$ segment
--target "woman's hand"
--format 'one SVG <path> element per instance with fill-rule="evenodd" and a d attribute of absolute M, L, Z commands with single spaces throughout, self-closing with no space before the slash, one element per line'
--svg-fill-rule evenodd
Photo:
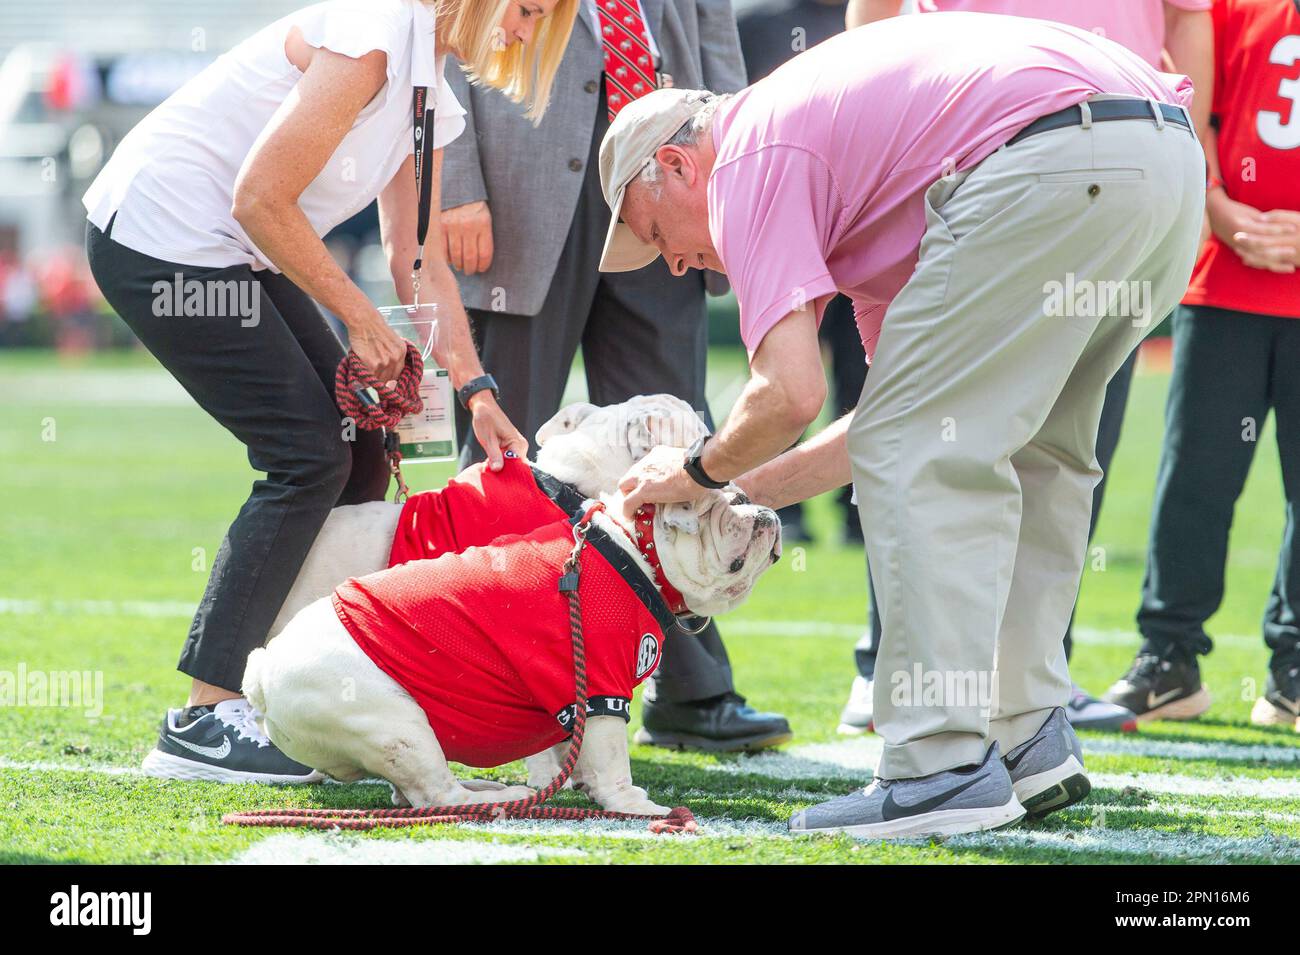
<path fill-rule="evenodd" d="M 1300 234 L 1294 221 L 1289 221 L 1285 216 L 1266 213 L 1249 205 L 1231 200 L 1222 188 L 1215 188 L 1208 193 L 1206 210 L 1211 230 L 1226 245 L 1239 255 L 1246 266 L 1281 273 L 1294 273 Z"/>
<path fill-rule="evenodd" d="M 355 325 L 349 324 L 350 347 L 385 387 L 391 389 L 395 387 L 397 379 L 403 369 L 407 352 L 405 340 L 386 324 L 376 311 L 372 318 Z"/>
<path fill-rule="evenodd" d="M 472 427 L 479 444 L 485 452 L 489 467 L 493 472 L 502 469 L 505 450 L 512 450 L 522 459 L 526 459 L 528 451 L 528 442 L 514 426 L 500 407 L 491 391 L 486 390 L 479 392 L 470 398 L 468 403 L 472 418 Z"/>
<path fill-rule="evenodd" d="M 450 265 L 467 276 L 488 270 L 491 265 L 494 253 L 491 215 L 486 201 L 477 201 L 448 209 L 441 214 L 441 225 L 446 245 L 445 254 Z"/>

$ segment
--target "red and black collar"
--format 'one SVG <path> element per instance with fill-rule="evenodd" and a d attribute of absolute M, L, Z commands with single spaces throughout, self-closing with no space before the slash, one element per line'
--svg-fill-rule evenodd
<path fill-rule="evenodd" d="M 598 524 L 591 524 L 587 532 L 587 541 L 625 582 L 637 598 L 657 622 L 662 633 L 667 634 L 678 627 L 678 618 L 670 608 L 664 594 L 659 590 L 654 579 L 625 547 L 620 544 Z M 579 509 L 570 516 L 569 523 L 575 527 L 591 517 L 587 510 Z M 615 519 L 620 531 L 635 544 L 635 538 Z"/>
<path fill-rule="evenodd" d="M 635 533 L 630 533 L 623 529 L 652 568 L 655 580 L 665 601 L 675 616 L 690 615 L 691 611 L 687 607 L 681 593 L 669 583 L 663 570 L 654 537 L 654 518 L 656 511 L 654 504 L 645 504 L 638 508 L 634 516 Z"/>

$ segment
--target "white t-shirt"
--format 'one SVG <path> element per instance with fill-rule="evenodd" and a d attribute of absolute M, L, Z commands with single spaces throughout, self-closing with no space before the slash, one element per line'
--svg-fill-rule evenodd
<path fill-rule="evenodd" d="M 90 220 L 103 231 L 115 211 L 112 239 L 139 252 L 176 263 L 219 268 L 242 264 L 278 272 L 231 215 L 234 184 L 249 152 L 303 74 L 285 56 L 284 45 L 291 26 L 298 25 L 307 43 L 356 58 L 377 49 L 387 53 L 387 83 L 363 109 L 326 165 L 300 196 L 299 205 L 320 237 L 374 201 L 413 150 L 412 85 L 429 86 L 435 110 L 434 149 L 447 145 L 465 129 L 465 113 L 443 77 L 444 57 L 434 58 L 434 9 L 416 0 L 331 0 L 295 12 L 263 29 L 221 57 L 156 108 L 127 135 L 82 198 Z"/>

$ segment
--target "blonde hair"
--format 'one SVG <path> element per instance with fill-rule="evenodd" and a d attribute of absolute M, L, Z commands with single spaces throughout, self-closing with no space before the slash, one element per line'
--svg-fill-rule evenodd
<path fill-rule="evenodd" d="M 445 35 L 450 46 L 460 53 L 464 70 L 473 82 L 500 90 L 508 99 L 525 107 L 525 114 L 535 125 L 540 123 L 548 104 L 554 79 L 564 54 L 581 0 L 559 0 L 550 14 L 541 18 L 528 45 L 516 43 L 503 48 L 498 28 L 508 6 L 520 0 L 420 0 L 434 8 L 436 19 L 447 21 L 449 28 Z"/>

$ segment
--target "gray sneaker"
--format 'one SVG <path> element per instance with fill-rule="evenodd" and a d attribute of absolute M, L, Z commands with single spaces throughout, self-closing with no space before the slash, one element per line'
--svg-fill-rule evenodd
<path fill-rule="evenodd" d="M 1005 827 L 1021 820 L 1026 812 L 1017 799 L 995 742 L 981 764 L 932 774 L 924 777 L 892 780 L 877 779 L 865 788 L 794 814 L 789 821 L 790 834 L 832 833 L 841 832 L 857 837 L 874 839 L 950 835 Z"/>
<path fill-rule="evenodd" d="M 1063 709 L 1059 707 L 1053 710 L 1042 726 L 1032 738 L 1009 751 L 1003 762 L 1010 776 L 1016 795 L 1030 818 L 1037 818 L 1080 801 L 1090 793 L 1090 783 L 1084 771 L 1081 745 Z"/>

